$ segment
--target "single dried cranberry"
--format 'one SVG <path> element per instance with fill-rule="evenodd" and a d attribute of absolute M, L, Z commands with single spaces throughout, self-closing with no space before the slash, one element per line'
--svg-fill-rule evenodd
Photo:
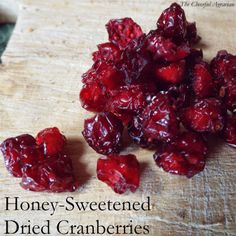
<path fill-rule="evenodd" d="M 196 24 L 187 22 L 184 10 L 183 10 L 179 4 L 175 3 L 174 2 L 171 6 L 163 11 L 157 22 L 157 30 L 159 34 L 167 38 L 168 38 L 172 39 L 175 43 L 179 44 L 183 42 L 184 41 L 186 41 L 193 44 L 199 41 L 201 39 L 200 38 L 197 34 Z"/>
<path fill-rule="evenodd" d="M 80 98 L 82 107 L 86 109 L 87 110 L 95 112 L 99 112 L 103 111 L 106 104 L 108 98 L 108 94 L 106 90 L 106 88 L 101 85 L 96 81 L 93 81 L 93 82 L 86 84 L 83 86 L 80 92 Z"/>
<path fill-rule="evenodd" d="M 133 116 L 143 110 L 146 105 L 145 95 L 144 94 L 142 90 L 142 87 L 138 85 L 133 85 L 129 86 L 125 86 L 121 87 L 117 90 L 112 91 L 111 94 L 110 98 L 107 105 L 107 109 L 111 112 L 113 113 L 122 120 L 124 124 L 128 124 L 128 123 L 132 118 Z"/>
<path fill-rule="evenodd" d="M 215 58 L 212 59 L 210 65 L 212 73 L 216 80 L 223 79 L 225 75 L 226 69 L 226 67 L 230 60 L 233 56 L 234 55 L 230 54 L 225 50 L 221 50 L 220 52 L 219 50 Z"/>
<path fill-rule="evenodd" d="M 214 90 L 214 86 L 212 77 L 208 68 L 208 67 L 207 63 L 202 62 L 202 63 L 197 64 L 194 66 L 193 75 L 192 87 L 196 96 L 201 98 L 206 97 L 207 97 L 213 94 Z"/>
<path fill-rule="evenodd" d="M 36 191 L 38 192 L 42 191 L 55 192 L 75 191 L 78 187 L 78 183 L 75 178 L 73 172 L 72 163 L 71 159 L 67 156 L 59 153 L 44 160 L 30 168 L 24 168 L 22 177 L 21 186 L 25 189 L 32 191 Z"/>
<path fill-rule="evenodd" d="M 236 115 L 228 115 L 226 120 L 226 124 L 224 132 L 224 139 L 228 144 L 233 146 L 236 147 Z"/>
<path fill-rule="evenodd" d="M 90 146 L 97 152 L 102 154 L 106 154 L 115 153 L 119 152 L 121 147 L 121 139 L 123 130 L 123 126 L 122 123 L 116 116 L 109 112 L 105 112 L 96 115 L 90 119 L 86 119 L 84 123 L 84 129 L 82 133 L 85 139 L 89 145 Z"/>
<path fill-rule="evenodd" d="M 66 143 L 66 139 L 64 135 L 62 135 L 57 127 L 52 127 L 54 128 L 47 128 L 43 130 L 38 133 L 36 139 L 36 143 L 43 146 L 45 155 L 54 155 L 58 153 L 63 151 L 64 148 Z"/>
<path fill-rule="evenodd" d="M 184 109 L 183 108 L 182 117 L 182 121 L 183 123 L 186 127 L 198 132 L 205 132 L 216 133 L 220 131 L 224 128 L 224 112 L 221 101 L 217 99 L 213 98 L 207 98 L 209 99 L 204 99 L 197 101 L 192 105 Z"/>
<path fill-rule="evenodd" d="M 160 34 L 167 38 L 171 38 L 172 39 L 176 42 L 178 43 L 183 41 L 186 37 L 187 33 L 187 23 L 184 11 L 177 3 L 172 3 L 171 6 L 163 11 L 157 22 L 157 29 Z"/>
<path fill-rule="evenodd" d="M 233 80 L 226 82 L 224 86 L 221 88 L 224 89 L 224 101 L 226 105 L 227 109 L 235 113 L 236 111 L 236 80 Z"/>
<path fill-rule="evenodd" d="M 167 39 L 161 36 L 156 32 L 158 31 L 150 31 L 145 40 L 145 44 L 144 45 L 147 51 L 150 53 L 153 60 L 158 62 L 163 61 L 171 62 L 178 61 L 185 58 L 189 55 L 190 51 L 190 46 L 189 48 L 188 44 L 184 43 L 178 46 L 173 42 L 169 39 Z"/>
<path fill-rule="evenodd" d="M 167 83 L 176 84 L 181 82 L 184 78 L 185 65 L 185 61 L 182 60 L 182 61 L 177 62 L 169 64 L 170 65 L 159 67 L 157 67 L 155 71 L 156 79 Z"/>
<path fill-rule="evenodd" d="M 152 64 L 151 59 L 147 54 L 145 50 L 143 50 L 143 46 L 145 38 L 145 35 L 141 35 L 140 37 L 129 42 L 129 43 L 125 49 L 122 54 L 122 60 L 118 63 L 117 67 L 125 74 L 125 84 L 127 85 L 140 83 L 140 81 L 147 81 L 147 76 L 149 76 Z"/>
<path fill-rule="evenodd" d="M 24 134 L 13 138 L 9 138 L 4 141 L 0 146 L 0 150 L 2 151 L 5 163 L 7 169 L 13 176 L 17 177 L 21 177 L 22 175 L 22 169 L 25 164 L 30 164 L 34 161 L 35 157 L 30 158 L 24 154 L 27 152 L 31 152 L 32 150 L 33 152 L 36 147 L 36 143 L 35 138 L 28 134 Z M 22 161 L 22 154 L 24 157 L 24 161 Z"/>
<path fill-rule="evenodd" d="M 122 51 L 114 44 L 110 42 L 108 42 L 106 43 L 100 44 L 96 47 L 98 47 L 98 51 L 97 51 L 92 54 L 93 56 L 93 61 L 99 61 L 99 60 L 108 62 L 115 63 L 119 62 L 121 59 L 121 55 Z"/>
<path fill-rule="evenodd" d="M 119 46 L 120 49 L 124 49 L 130 41 L 138 37 L 143 34 L 141 27 L 130 18 L 124 18 L 122 19 L 114 19 L 109 21 L 106 25 L 107 30 L 109 35 L 109 41 L 110 41 L 118 46 Z"/>
<path fill-rule="evenodd" d="M 207 148 L 205 143 L 202 138 L 198 135 L 194 133 L 185 132 L 180 135 L 173 143 L 162 146 L 154 155 L 154 159 L 157 165 L 165 171 L 173 174 L 184 175 L 189 178 L 200 172 L 204 169 L 206 158 Z"/>
<path fill-rule="evenodd" d="M 120 194 L 124 193 L 128 190 L 132 191 L 130 192 L 135 192 L 139 186 L 140 178 L 140 167 L 135 155 L 130 154 L 126 155 L 116 155 L 112 154 L 105 157 L 102 157 L 98 159 L 97 164 L 97 175 L 98 179 L 104 182 L 113 189 L 116 193 Z"/>
<path fill-rule="evenodd" d="M 141 115 L 143 120 L 142 129 L 143 127 L 144 136 L 147 138 L 148 142 L 153 142 L 154 140 L 167 142 L 171 140 L 178 134 L 179 128 L 179 123 L 174 110 L 172 106 L 171 105 L 168 94 L 164 93 L 160 93 L 155 97 L 154 97 L 152 101 L 144 110 Z"/>

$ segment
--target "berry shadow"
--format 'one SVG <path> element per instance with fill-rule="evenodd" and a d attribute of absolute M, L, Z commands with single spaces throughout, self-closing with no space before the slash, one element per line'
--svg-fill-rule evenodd
<path fill-rule="evenodd" d="M 142 177 L 144 174 L 149 164 L 147 161 L 143 161 L 141 162 L 140 163 L 140 176 Z"/>
<path fill-rule="evenodd" d="M 91 177 L 91 175 L 87 170 L 87 166 L 81 160 L 81 156 L 83 155 L 84 151 L 84 145 L 80 139 L 76 138 L 68 138 L 67 142 L 66 153 L 71 156 L 72 161 L 74 169 L 74 173 L 76 177 L 79 182 L 80 186 L 84 185 Z"/>

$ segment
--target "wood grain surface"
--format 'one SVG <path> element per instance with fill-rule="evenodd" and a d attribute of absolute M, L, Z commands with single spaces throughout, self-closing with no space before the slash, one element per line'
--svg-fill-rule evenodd
<path fill-rule="evenodd" d="M 84 119 L 92 114 L 80 108 L 79 93 L 81 86 L 81 75 L 92 65 L 91 54 L 96 48 L 96 44 L 107 41 L 107 35 L 104 25 L 109 19 L 130 16 L 142 26 L 145 32 L 154 27 L 159 14 L 172 2 L 168 0 L 110 0 L 49 0 L 20 0 L 18 20 L 12 37 L 2 59 L 3 63 L 0 67 L 0 138 L 1 142 L 8 137 L 26 133 L 36 134 L 41 129 L 52 126 L 58 126 L 69 139 L 68 149 L 71 154 L 81 186 L 78 191 L 71 193 L 52 194 L 46 193 L 36 193 L 23 190 L 18 184 L 20 180 L 10 176 L 6 170 L 1 157 L 0 164 L 0 217 L 1 221 L 0 234 L 4 235 L 4 219 L 15 219 L 22 223 L 29 218 L 34 224 L 49 219 L 54 223 L 61 219 L 67 219 L 76 224 L 86 224 L 94 222 L 98 218 L 105 224 L 127 224 L 131 220 L 136 224 L 147 224 L 151 226 L 150 236 L 164 235 L 236 235 L 236 149 L 231 148 L 219 141 L 211 141 L 210 154 L 205 170 L 191 179 L 170 175 L 155 166 L 152 156 L 153 152 L 140 149 L 133 145 L 125 149 L 124 153 L 130 152 L 136 154 L 142 166 L 142 173 L 141 186 L 135 194 L 129 193 L 121 196 L 116 194 L 103 183 L 97 180 L 95 172 L 96 160 L 99 156 L 85 142 L 81 134 Z M 213 7 L 190 7 L 185 7 L 186 14 L 189 21 L 196 21 L 200 36 L 203 38 L 199 46 L 203 48 L 206 60 L 212 58 L 218 50 L 225 49 L 236 55 L 236 26 L 235 21 L 236 7 L 221 8 Z M 152 207 L 150 211 L 115 212 L 107 211 L 98 213 L 90 211 L 82 213 L 75 211 L 70 212 L 60 209 L 52 216 L 46 212 L 20 212 L 6 211 L 4 197 L 12 197 L 16 196 L 25 201 L 56 201 L 63 202 L 67 196 L 72 196 L 79 201 L 100 201 L 104 200 L 133 201 L 140 201 L 145 200 L 147 196 L 151 197 Z M 52 235 L 60 235 L 52 228 Z"/>

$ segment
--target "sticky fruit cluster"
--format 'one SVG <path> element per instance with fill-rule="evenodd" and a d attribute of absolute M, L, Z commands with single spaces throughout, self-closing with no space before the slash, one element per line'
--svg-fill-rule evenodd
<path fill-rule="evenodd" d="M 122 147 L 122 132 L 125 127 L 133 141 L 142 147 L 155 147 L 157 151 L 154 155 L 155 163 L 164 170 L 171 173 L 191 177 L 204 169 L 207 153 L 207 146 L 203 136 L 213 134 L 221 137 L 229 144 L 236 145 L 236 119 L 235 115 L 236 109 L 236 56 L 230 54 L 226 51 L 219 51 L 209 64 L 204 60 L 202 50 L 193 48 L 200 39 L 197 33 L 196 24 L 187 21 L 184 10 L 177 3 L 173 3 L 170 7 L 163 11 L 157 22 L 157 27 L 146 34 L 142 31 L 141 27 L 130 18 L 116 19 L 110 20 L 106 25 L 109 41 L 98 45 L 98 50 L 92 54 L 94 63 L 90 69 L 82 75 L 83 86 L 80 95 L 82 107 L 97 114 L 92 118 L 85 120 L 83 134 L 85 139 L 92 148 L 99 153 L 108 156 L 98 159 L 97 166 L 97 174 L 98 178 L 113 188 L 115 192 L 122 193 L 129 189 L 134 192 L 139 185 L 139 171 L 137 159 L 132 155 L 118 155 Z"/>
<path fill-rule="evenodd" d="M 22 177 L 20 185 L 25 189 L 33 191 L 45 191 L 54 192 L 75 191 L 78 187 L 78 183 L 74 176 L 71 158 L 64 153 L 64 149 L 66 144 L 66 140 L 65 136 L 61 134 L 58 128 L 55 127 L 51 128 L 47 128 L 41 131 L 37 134 L 36 139 L 32 136 L 28 134 L 24 134 L 16 137 L 6 139 L 0 146 L 0 150 L 2 151 L 7 170 L 15 177 Z"/>

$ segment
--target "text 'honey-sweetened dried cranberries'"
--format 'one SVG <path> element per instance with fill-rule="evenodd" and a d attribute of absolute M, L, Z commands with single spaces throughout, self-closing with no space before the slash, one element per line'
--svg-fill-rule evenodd
<path fill-rule="evenodd" d="M 106 25 L 109 41 L 98 45 L 98 51 L 93 53 L 94 64 L 82 77 L 83 87 L 80 93 L 82 107 L 90 111 L 99 113 L 92 118 L 85 121 L 83 135 L 90 146 L 97 152 L 108 156 L 99 158 L 97 168 L 98 178 L 113 188 L 115 192 L 122 193 L 126 191 L 129 184 L 136 182 L 132 191 L 138 187 L 137 180 L 137 165 L 129 165 L 135 158 L 131 155 L 124 156 L 118 154 L 122 149 L 122 130 L 126 128 L 132 141 L 143 148 L 151 147 L 156 149 L 154 156 L 156 164 L 166 172 L 191 177 L 203 170 L 207 159 L 207 136 L 211 134 L 222 138 L 232 146 L 236 144 L 236 122 L 235 118 L 236 108 L 236 57 L 224 50 L 219 51 L 216 56 L 209 63 L 204 60 L 202 50 L 196 48 L 197 42 L 201 39 L 197 32 L 196 23 L 187 21 L 184 10 L 177 3 L 173 3 L 170 7 L 163 11 L 157 21 L 156 28 L 145 34 L 140 26 L 131 18 L 115 19 L 110 20 Z M 135 175 L 124 174 L 127 169 Z M 124 171 L 120 167 L 125 160 Z"/>
<path fill-rule="evenodd" d="M 65 136 L 61 134 L 58 128 L 54 127 L 52 128 L 48 128 L 43 130 L 38 133 L 36 139 L 32 136 L 28 134 L 6 139 L 0 146 L 0 150 L 2 151 L 5 163 L 7 169 L 13 176 L 22 178 L 21 182 L 21 186 L 25 189 L 33 191 L 43 191 L 54 192 L 75 191 L 78 187 L 78 183 L 74 175 L 73 170 L 72 162 L 71 158 L 64 153 L 64 148 L 66 144 L 66 140 Z"/>

